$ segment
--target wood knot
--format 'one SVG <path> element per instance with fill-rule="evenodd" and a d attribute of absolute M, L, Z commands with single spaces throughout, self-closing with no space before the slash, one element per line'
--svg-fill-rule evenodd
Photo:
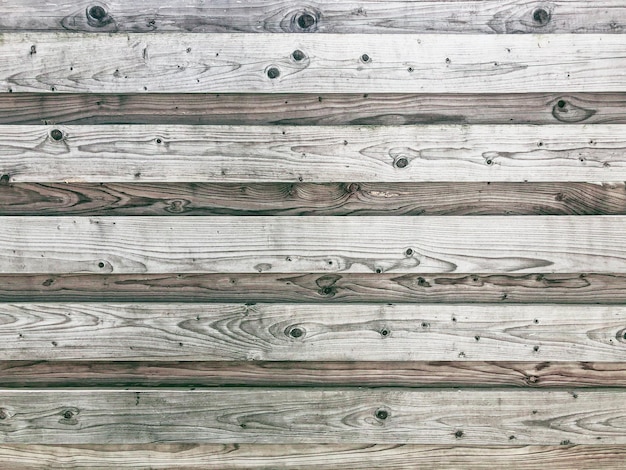
<path fill-rule="evenodd" d="M 361 58 L 360 58 L 363 63 L 367 63 L 371 61 L 371 59 L 369 55 L 367 54 L 362 54 Z"/>
<path fill-rule="evenodd" d="M 380 330 L 380 335 L 383 337 L 388 337 L 390 333 L 389 329 L 385 328 L 384 328 Z"/>
<path fill-rule="evenodd" d="M 276 67 L 271 67 L 267 70 L 267 74 L 268 78 L 273 79 L 275 79 L 279 77 L 280 75 L 280 70 Z"/>
<path fill-rule="evenodd" d="M 533 21 L 539 26 L 544 26 L 548 24 L 551 18 L 550 14 L 546 9 L 542 8 L 537 8 L 539 9 L 534 10 L 532 14 Z"/>
<path fill-rule="evenodd" d="M 317 21 L 316 17 L 310 13 L 304 12 L 297 16 L 296 23 L 301 30 L 307 31 L 312 29 L 316 25 Z"/>
<path fill-rule="evenodd" d="M 289 327 L 285 332 L 286 335 L 292 338 L 297 339 L 301 338 L 305 335 L 305 331 L 303 328 L 297 327 Z"/>
<path fill-rule="evenodd" d="M 53 140 L 58 141 L 62 140 L 64 137 L 64 135 L 62 131 L 58 129 L 53 129 L 50 133 L 50 135 Z"/>
<path fill-rule="evenodd" d="M 461 430 L 457 430 L 454 435 L 458 439 L 462 438 L 464 436 L 464 432 Z"/>
<path fill-rule="evenodd" d="M 304 52 L 298 49 L 292 52 L 292 58 L 295 60 L 293 61 L 299 62 L 305 59 L 306 56 L 305 56 Z"/>
<path fill-rule="evenodd" d="M 352 194 L 356 193 L 360 191 L 360 185 L 356 183 L 351 183 L 347 188 L 348 192 Z"/>
<path fill-rule="evenodd" d="M 0 420 L 4 420 L 8 418 L 8 414 L 6 410 L 2 408 L 0 408 Z"/>
<path fill-rule="evenodd" d="M 387 410 L 383 409 L 380 409 L 376 411 L 375 415 L 377 419 L 382 421 L 387 420 L 390 414 Z"/>
<path fill-rule="evenodd" d="M 408 163 L 408 159 L 404 157 L 400 157 L 402 158 L 398 158 L 395 162 L 395 165 L 396 167 L 401 169 L 407 167 L 409 162 Z"/>

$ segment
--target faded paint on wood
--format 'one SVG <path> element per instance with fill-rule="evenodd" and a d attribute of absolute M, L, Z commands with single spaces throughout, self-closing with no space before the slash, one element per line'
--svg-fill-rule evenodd
<path fill-rule="evenodd" d="M 566 273 L 588 271 L 611 273 L 626 273 L 626 218 L 622 216 L 571 216 L 379 217 L 340 218 L 334 217 L 255 217 L 246 218 L 223 216 L 201 218 L 141 217 L 20 217 L 6 216 L 0 226 L 0 272 L 7 274 L 53 274 L 86 272 L 123 274 L 132 273 L 263 273 L 333 273 L 337 272 L 450 273 Z"/>
<path fill-rule="evenodd" d="M 354 127 L 252 126 L 151 126 L 147 125 L 91 126 L 0 126 L 0 174 L 5 182 L 185 182 L 391 182 L 586 182 L 626 180 L 626 125 L 585 126 L 480 126 L 437 125 L 406 127 L 375 126 Z"/>
<path fill-rule="evenodd" d="M 0 304 L 0 356 L 6 360 L 182 360 L 343 361 L 493 361 L 505 358 L 510 361 L 619 361 L 626 357 L 626 308 L 618 306 L 488 305 L 337 305 L 329 306 L 305 304 L 116 304 L 83 303 L 79 304 Z"/>
<path fill-rule="evenodd" d="M 144 92 L 205 93 L 209 92 L 284 93 L 441 93 L 626 92 L 626 62 L 621 59 L 626 42 L 626 36 L 613 34 L 557 35 L 504 35 L 412 34 L 375 35 L 359 34 L 290 35 L 227 33 L 213 35 L 209 44 L 201 35 L 178 33 L 151 35 L 133 34 L 109 35 L 58 32 L 54 33 L 6 33 L 0 51 L 0 92 L 48 92 L 133 93 Z"/>
<path fill-rule="evenodd" d="M 406 2 L 397 0 L 382 2 L 374 0 L 349 1 L 318 0 L 301 4 L 283 0 L 268 2 L 260 0 L 237 2 L 226 0 L 214 0 L 209 3 L 194 1 L 172 3 L 167 0 L 139 0 L 129 3 L 119 0 L 108 0 L 104 2 L 80 1 L 45 4 L 32 0 L 5 0 L 0 8 L 0 31 L 41 30 L 104 32 L 177 32 L 217 33 L 230 32 L 281 32 L 386 33 L 427 33 L 438 32 L 463 33 L 622 33 L 626 24 L 626 8 L 621 0 L 559 0 L 548 2 L 499 0 L 487 2 L 472 0 Z"/>
<path fill-rule="evenodd" d="M 495 390 L 327 389 L 304 389 L 224 388 L 195 390 L 137 389 L 124 390 L 80 389 L 3 391 L 1 407 L 4 417 L 0 434 L 0 442 L 28 444 L 87 444 L 91 443 L 124 444 L 169 442 L 212 443 L 382 443 L 511 445 L 511 440 L 517 444 L 626 444 L 626 412 L 623 405 L 626 395 L 625 390 Z"/>

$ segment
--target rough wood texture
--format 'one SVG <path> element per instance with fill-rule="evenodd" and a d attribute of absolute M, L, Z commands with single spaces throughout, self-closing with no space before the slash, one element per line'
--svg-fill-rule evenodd
<path fill-rule="evenodd" d="M 337 305 L 329 306 L 310 304 L 103 304 L 99 303 L 63 304 L 21 304 L 0 304 L 0 356 L 6 360 L 165 360 L 360 361 L 449 361 L 456 360 L 493 361 L 505 358 L 510 361 L 620 361 L 626 357 L 626 308 L 619 306 L 495 305 Z"/>
<path fill-rule="evenodd" d="M 80 94 L 12 93 L 0 95 L 0 124 L 153 124 L 212 125 L 400 125 L 446 123 L 487 124 L 513 124 L 626 123 L 626 95 L 622 93 L 543 94 L 537 93 L 511 94 L 455 94 L 437 95 L 415 94 L 164 94 Z"/>
<path fill-rule="evenodd" d="M 543 470 L 547 468 L 559 470 L 570 470 L 574 468 L 583 470 L 612 469 L 621 470 L 626 453 L 626 446 L 596 445 L 525 446 L 453 446 L 345 444 L 270 445 L 238 444 L 211 445 L 185 444 L 127 445 L 84 445 L 62 446 L 13 444 L 0 446 L 0 459 L 12 469 L 18 470 L 35 469 L 74 469 L 95 468 L 168 470 L 176 468 L 212 470 L 255 469 L 296 469 L 313 468 L 323 470 L 366 468 L 392 469 L 421 468 L 435 468 L 444 470 L 510 468 L 525 470 Z"/>
<path fill-rule="evenodd" d="M 34 0 L 9 0 L 3 2 L 0 9 L 0 31 L 41 30 L 105 32 L 270 32 L 399 33 L 425 33 L 438 32 L 463 33 L 622 33 L 626 25 L 626 8 L 621 0 L 557 0 L 547 3 L 525 0 L 499 0 L 487 2 L 472 0 L 434 1 L 386 1 L 368 0 L 355 1 L 317 0 L 303 4 L 282 0 L 268 2 L 261 0 L 249 0 L 242 2 L 219 0 L 208 3 L 195 1 L 173 3 L 167 0 L 136 0 L 131 3 L 120 0 L 107 0 L 103 3 L 83 0 L 78 1 L 43 4 Z"/>
<path fill-rule="evenodd" d="M 368 362 L 320 362 L 306 361 L 272 362 L 250 361 L 238 362 L 216 361 L 148 362 L 58 361 L 0 361 L 0 382 L 4 388 L 77 387 L 158 387 L 255 386 L 278 387 L 309 386 L 335 387 L 339 386 L 372 387 L 557 387 L 626 387 L 626 362 L 521 362 L 499 361 L 491 362 L 461 361 L 457 360 L 446 362 Z"/>
<path fill-rule="evenodd" d="M 126 275 L 76 274 L 0 275 L 0 302 L 38 302 L 55 301 L 110 302 L 115 301 L 136 302 L 329 302 L 358 303 L 362 302 L 391 303 L 419 302 L 426 303 L 471 303 L 478 302 L 509 303 L 626 304 L 626 276 L 619 274 L 576 273 L 554 274 L 403 274 L 275 274 L 130 274 Z"/>
<path fill-rule="evenodd" d="M 442 93 L 625 92 L 626 62 L 621 59 L 626 42 L 625 35 L 607 34 L 572 35 L 515 35 L 401 34 L 379 35 L 356 34 L 292 35 L 224 33 L 212 36 L 209 45 L 201 35 L 178 33 L 152 35 L 138 34 L 106 35 L 59 33 L 8 33 L 3 36 L 0 59 L 0 92 L 83 92 L 106 93 L 169 92 L 263 93 L 272 92 L 319 93 Z"/>
<path fill-rule="evenodd" d="M 160 126 L 140 125 L 60 126 L 0 126 L 0 173 L 4 182 L 249 182 L 329 182 L 346 181 L 369 182 L 554 182 L 626 181 L 626 125 L 577 126 L 488 126 L 430 125 L 405 127 L 365 126 L 312 127 L 308 126 Z"/>
<path fill-rule="evenodd" d="M 7 274 L 74 273 L 88 272 L 124 274 L 135 273 L 260 273 L 363 272 L 426 273 L 451 272 L 508 273 L 570 273 L 590 270 L 609 273 L 626 273 L 626 216 L 572 216 L 380 217 L 235 217 L 225 216 L 188 218 L 154 217 L 21 217 L 5 216 L 0 227 L 0 272 Z"/>
<path fill-rule="evenodd" d="M 248 184 L 222 183 L 106 183 L 35 184 L 23 183 L 8 184 L 0 184 L 0 215 L 71 215 L 94 216 L 151 215 L 168 216 L 231 215 L 236 216 L 259 215 L 339 216 L 392 215 L 626 215 L 626 185 L 622 183 L 591 184 L 587 183 L 334 183 L 321 184 L 301 183 L 252 183 Z"/>
<path fill-rule="evenodd" d="M 504 390 L 316 389 L 296 389 L 230 388 L 193 390 L 110 390 L 76 389 L 3 391 L 1 407 L 4 417 L 0 431 L 0 443 L 41 444 L 87 444 L 91 443 L 124 444 L 154 443 L 171 441 L 195 443 L 358 443 L 471 444 L 488 445 L 517 443 L 549 445 L 568 444 L 626 444 L 625 390 Z"/>

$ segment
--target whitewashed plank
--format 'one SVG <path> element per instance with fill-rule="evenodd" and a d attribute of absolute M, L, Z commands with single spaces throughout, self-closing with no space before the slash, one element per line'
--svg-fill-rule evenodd
<path fill-rule="evenodd" d="M 431 304 L 412 305 L 218 304 L 102 304 L 98 303 L 42 304 L 0 304 L 0 360 L 47 360 L 236 361 L 497 361 L 505 357 L 507 361 L 622 361 L 626 355 L 626 306 L 500 305 L 453 305 Z"/>
<path fill-rule="evenodd" d="M 463 273 L 540 272 L 626 272 L 626 216 L 582 216 L 370 217 L 231 217 L 227 216 L 186 218 L 156 217 L 30 217 L 6 216 L 0 222 L 0 272 L 13 274 L 90 272 L 123 274 L 136 273 L 216 272 L 223 273 L 269 272 L 276 273 L 317 272 L 387 272 L 410 273 L 458 272 Z"/>
<path fill-rule="evenodd" d="M 586 126 L 479 125 L 365 126 L 250 126 L 118 125 L 56 126 L 8 125 L 0 126 L 0 174 L 4 182 L 256 182 L 409 182 L 609 182 L 626 180 L 626 124 Z"/>
<path fill-rule="evenodd" d="M 0 443 L 47 444 L 126 444 L 168 442 L 221 443 L 351 443 L 478 444 L 482 445 L 523 444 L 626 444 L 625 390 L 524 391 L 520 390 L 501 390 L 313 389 L 232 388 L 193 390 L 119 390 L 93 389 L 0 391 L 3 416 Z"/>
<path fill-rule="evenodd" d="M 186 33 L 174 33 L 157 35 L 127 34 L 106 35 L 82 33 L 10 33 L 4 35 L 0 47 L 0 91 L 81 92 L 129 93 L 142 92 L 244 92 L 357 93 L 392 92 L 439 93 L 596 92 L 626 91 L 626 61 L 623 56 L 626 43 L 625 35 L 457 35 L 362 35 L 301 35 L 248 34 L 226 33 L 212 36 L 208 42 L 205 36 Z"/>

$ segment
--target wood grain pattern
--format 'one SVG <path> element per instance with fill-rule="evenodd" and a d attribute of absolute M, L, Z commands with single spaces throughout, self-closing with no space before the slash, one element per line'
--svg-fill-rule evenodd
<path fill-rule="evenodd" d="M 3 36 L 0 59 L 0 92 L 56 92 L 135 93 L 139 92 L 204 93 L 211 92 L 282 93 L 440 93 L 625 92 L 626 62 L 621 59 L 626 42 L 626 36 L 617 34 L 553 35 L 515 35 L 401 34 L 379 35 L 357 34 L 292 35 L 225 33 L 213 36 L 209 45 L 200 35 L 181 33 L 153 35 L 138 34 L 108 35 L 57 32 L 53 33 L 8 33 Z"/>
<path fill-rule="evenodd" d="M 429 303 L 474 303 L 478 302 L 505 303 L 626 304 L 626 275 L 620 274 L 577 273 L 549 274 L 399 274 L 336 273 L 318 274 L 208 274 L 129 274 L 125 275 L 85 274 L 0 275 L 0 301 L 7 302 L 80 302 L 258 302 Z"/>
<path fill-rule="evenodd" d="M 246 469 L 294 469 L 313 468 L 325 470 L 348 469 L 359 467 L 390 469 L 403 469 L 415 467 L 454 470 L 461 468 L 485 469 L 502 468 L 512 468 L 525 470 L 541 470 L 547 468 L 562 470 L 622 469 L 626 451 L 626 446 L 603 445 L 517 446 L 449 446 L 362 444 L 309 444 L 305 445 L 237 444 L 212 445 L 208 444 L 177 444 L 171 443 L 151 445 L 29 445 L 9 444 L 0 446 L 0 457 L 12 470 L 45 469 L 124 468 L 162 470 L 176 468 L 211 470 Z"/>
<path fill-rule="evenodd" d="M 322 184 L 302 183 L 100 183 L 39 184 L 6 182 L 0 185 L 0 215 L 41 215 L 122 216 L 131 215 L 154 216 L 202 216 L 221 215 L 244 216 L 256 215 L 275 216 L 290 215 L 294 216 L 435 215 L 626 215 L 626 185 L 622 183 L 593 184 L 589 183 L 331 183 Z"/>
<path fill-rule="evenodd" d="M 249 0 L 240 3 L 227 0 L 216 0 L 209 2 L 178 2 L 174 5 L 166 0 L 137 0 L 129 4 L 121 0 L 61 2 L 47 5 L 33 0 L 5 0 L 0 9 L 0 31 L 41 30 L 104 32 L 167 32 L 176 31 L 214 33 L 231 32 L 322 32 L 349 33 L 424 33 L 439 32 L 462 33 L 592 33 L 604 32 L 621 33 L 626 25 L 626 8 L 620 0 L 598 0 L 591 2 L 580 0 L 557 0 L 547 3 L 525 0 L 499 0 L 484 2 L 475 0 L 429 1 L 410 2 L 398 0 L 382 2 L 374 0 L 349 1 L 315 0 L 303 4 L 280 0 L 269 3 L 261 0 Z M 90 10 L 94 6 L 101 6 L 101 11 Z"/>
<path fill-rule="evenodd" d="M 461 387 L 486 388 L 490 387 L 577 388 L 611 388 L 626 387 L 626 362 L 523 362 L 500 361 L 489 362 L 456 360 L 445 362 L 438 361 L 388 362 L 375 361 L 341 362 L 290 361 L 286 362 L 246 361 L 241 362 L 225 361 L 161 361 L 155 362 L 133 361 L 0 361 L 0 382 L 4 388 L 81 387 L 196 387 L 219 386 L 282 387 L 307 386 L 340 387 Z"/>
<path fill-rule="evenodd" d="M 108 390 L 80 389 L 3 391 L 1 406 L 5 416 L 0 433 L 0 443 L 41 444 L 132 444 L 176 441 L 180 443 L 350 443 L 478 444 L 482 445 L 515 444 L 625 444 L 626 413 L 623 406 L 626 395 L 625 390 L 503 390 L 313 389 L 216 388 L 197 390 Z"/>
<path fill-rule="evenodd" d="M 63 304 L 21 304 L 0 304 L 0 357 L 5 360 L 250 360 L 273 361 L 447 361 L 457 360 L 493 361 L 505 358 L 510 361 L 620 361 L 626 357 L 626 308 L 619 306 L 497 305 L 339 305 L 327 306 L 312 304 L 103 304 L 99 303 Z"/>
<path fill-rule="evenodd" d="M 433 95 L 429 94 L 176 94 L 159 93 L 123 94 L 98 94 L 0 93 L 0 124 L 154 124 L 211 125 L 401 125 L 445 123 L 487 124 L 553 124 L 592 123 L 597 124 L 626 123 L 626 93 L 593 93 L 458 94 Z"/>
<path fill-rule="evenodd" d="M 292 126 L 153 126 L 149 125 L 87 126 L 7 126 L 0 127 L 0 174 L 5 182 L 159 182 L 338 182 L 577 182 L 626 181 L 626 125 L 521 126 L 462 126 L 456 125 L 332 127 Z"/>
<path fill-rule="evenodd" d="M 154 217 L 21 217 L 5 216 L 0 227 L 0 272 L 7 274 L 52 274 L 88 272 L 124 274 L 193 273 L 309 273 L 316 272 L 471 273 L 567 273 L 591 270 L 608 273 L 626 273 L 626 218 L 622 216 L 575 216 L 377 217 L 235 217 L 225 216 L 188 218 Z"/>

